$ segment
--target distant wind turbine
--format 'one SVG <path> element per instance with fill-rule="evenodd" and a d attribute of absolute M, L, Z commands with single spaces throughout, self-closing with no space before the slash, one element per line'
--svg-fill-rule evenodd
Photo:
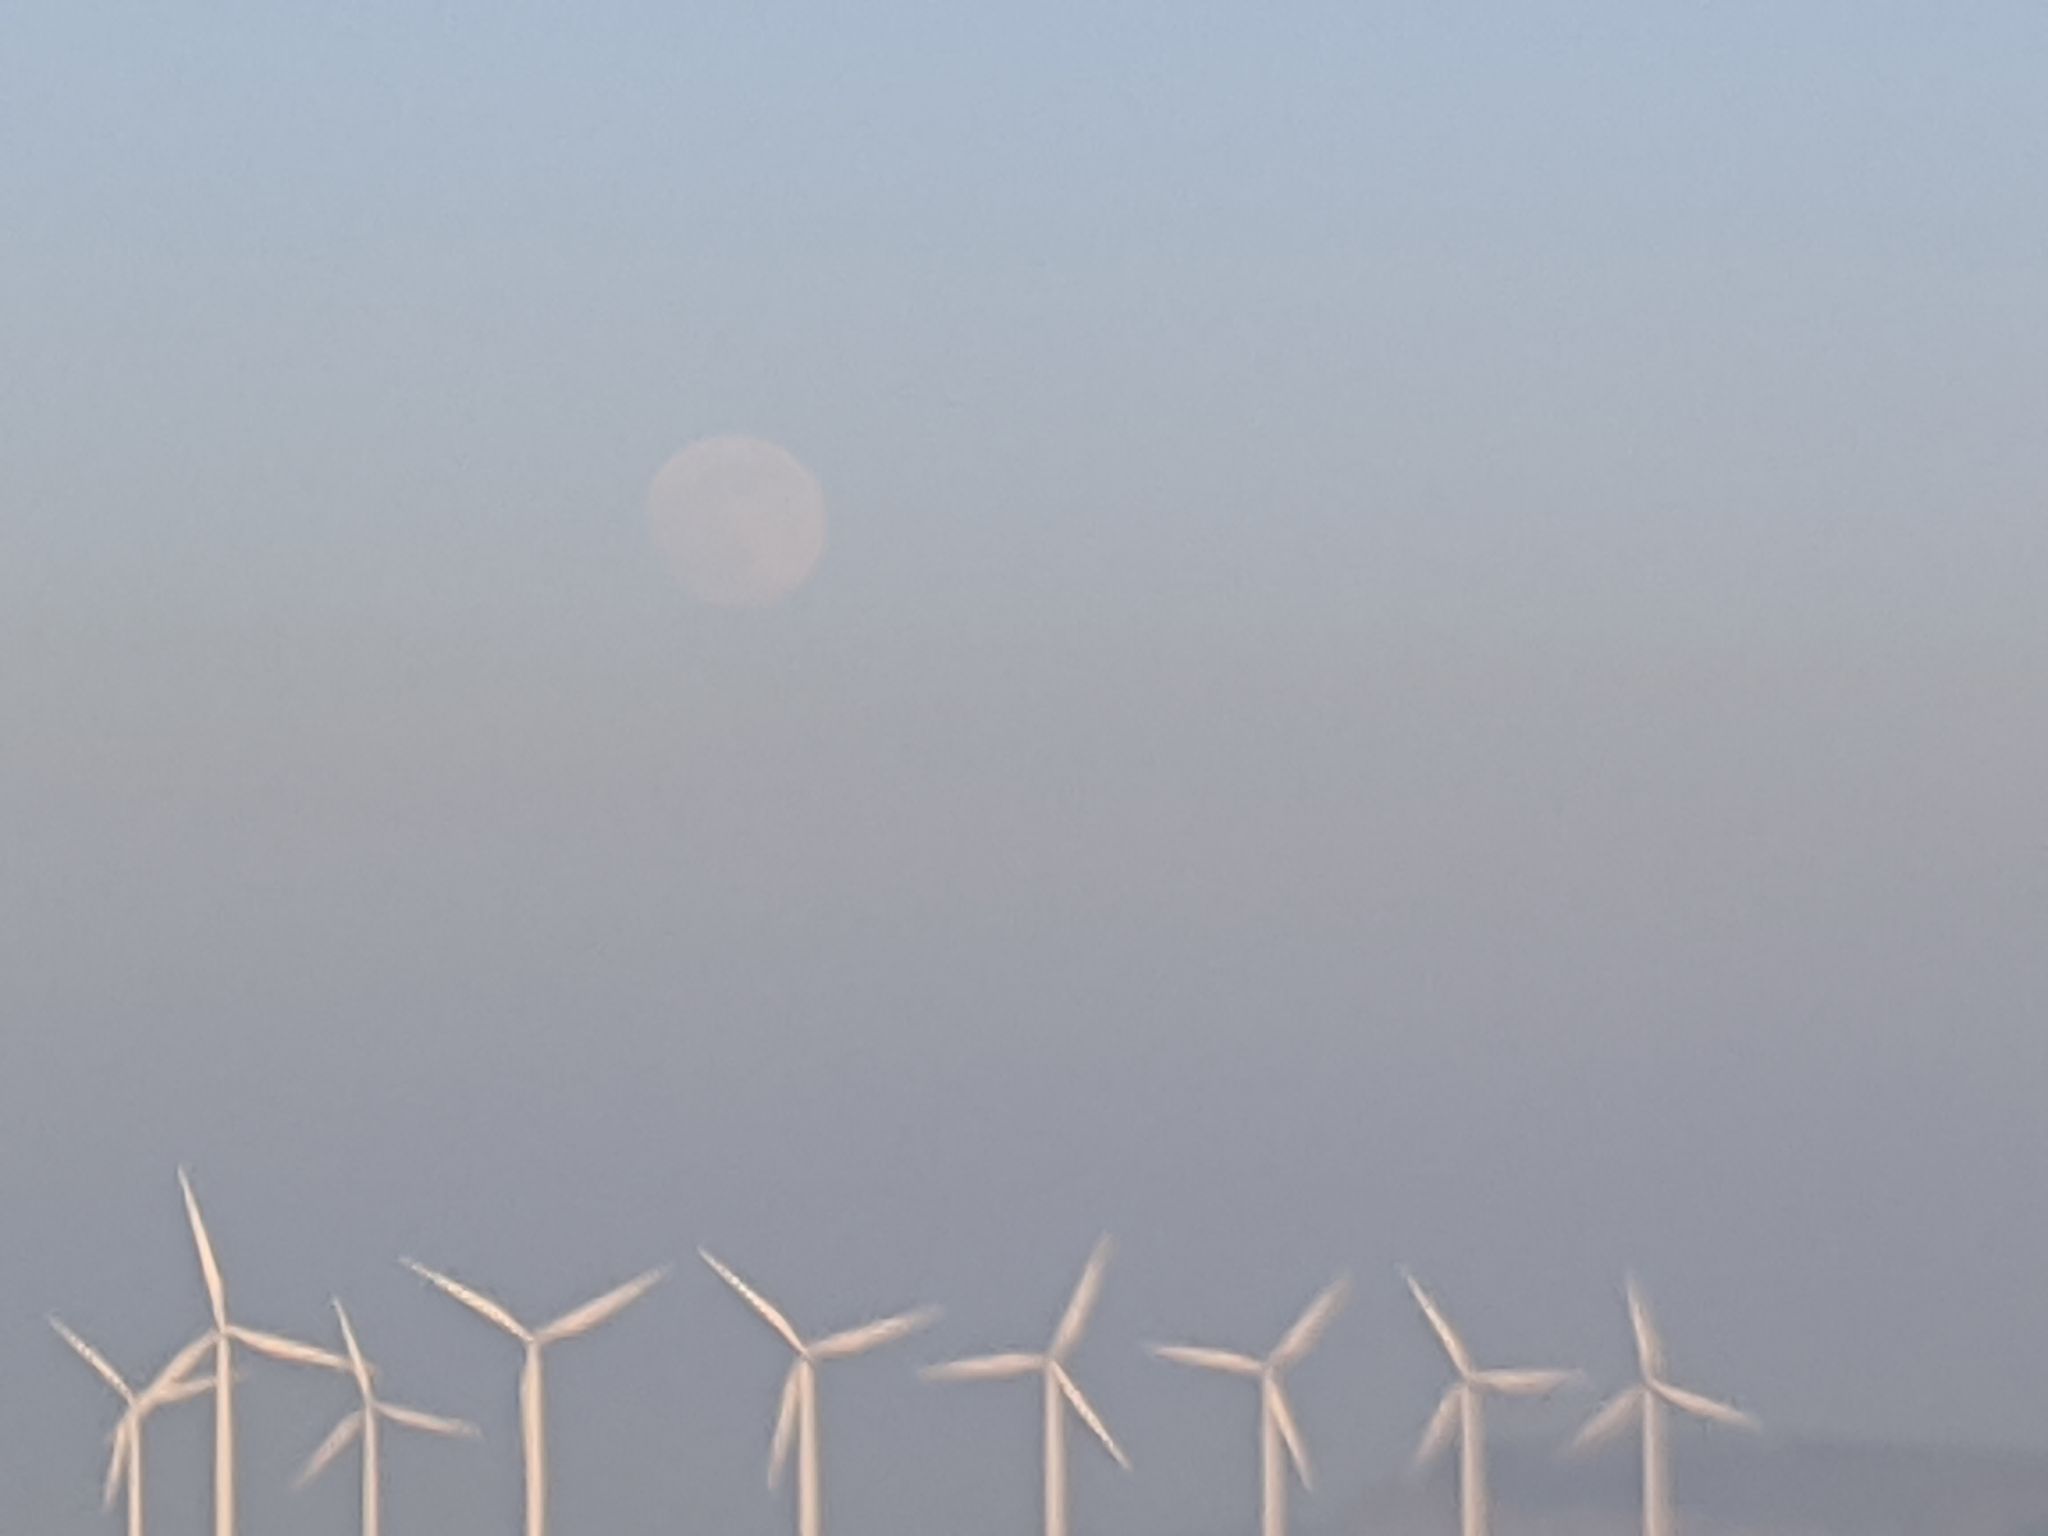
<path fill-rule="evenodd" d="M 211 1377 L 190 1378 L 188 1373 L 215 1345 L 210 1331 L 180 1350 L 140 1392 L 132 1388 L 99 1352 L 55 1316 L 50 1317 L 50 1325 L 122 1399 L 125 1407 L 112 1438 L 112 1452 L 103 1489 L 103 1504 L 110 1509 L 125 1480 L 127 1491 L 127 1529 L 130 1536 L 142 1536 L 144 1529 L 144 1495 L 142 1439 L 144 1423 L 157 1409 L 197 1397 L 212 1387 Z"/>
<path fill-rule="evenodd" d="M 1204 1346 L 1153 1345 L 1150 1350 L 1161 1359 L 1258 1380 L 1261 1393 L 1262 1536 L 1284 1536 L 1287 1520 L 1287 1461 L 1290 1457 L 1305 1489 L 1312 1486 L 1312 1475 L 1305 1445 L 1282 1383 L 1283 1372 L 1306 1357 L 1343 1304 L 1349 1283 L 1341 1278 L 1316 1296 L 1272 1351 L 1262 1360 L 1241 1353 Z"/>
<path fill-rule="evenodd" d="M 381 1521 L 380 1456 L 381 1421 L 448 1437 L 475 1438 L 480 1434 L 473 1424 L 383 1402 L 376 1396 L 372 1369 L 364 1357 L 343 1304 L 337 1298 L 333 1303 L 360 1396 L 360 1407 L 345 1416 L 309 1459 L 294 1484 L 302 1489 L 359 1437 L 362 1443 L 361 1514 L 363 1536 L 378 1536 Z"/>
<path fill-rule="evenodd" d="M 1065 1369 L 1065 1361 L 1080 1340 L 1098 1296 L 1110 1250 L 1110 1240 L 1104 1236 L 1094 1250 L 1046 1351 L 1041 1354 L 1009 1353 L 970 1358 L 928 1367 L 921 1374 L 932 1381 L 963 1381 L 1042 1376 L 1044 1403 L 1044 1536 L 1067 1536 L 1067 1497 L 1065 1411 L 1070 1406 L 1126 1471 L 1131 1463 Z"/>
<path fill-rule="evenodd" d="M 1631 1276 L 1626 1287 L 1638 1352 L 1640 1380 L 1606 1403 L 1581 1430 L 1571 1446 L 1575 1451 L 1608 1440 L 1624 1431 L 1632 1420 L 1639 1418 L 1643 1457 L 1643 1536 L 1670 1536 L 1673 1529 L 1666 1410 L 1672 1407 L 1695 1417 L 1748 1430 L 1758 1429 L 1757 1420 L 1734 1407 L 1672 1384 L 1667 1378 L 1664 1349 L 1643 1294 Z"/>
<path fill-rule="evenodd" d="M 837 1332 L 807 1344 L 785 1315 L 710 1252 L 700 1249 L 702 1259 L 767 1321 L 796 1354 L 784 1381 L 770 1452 L 768 1482 L 771 1489 L 777 1486 L 794 1437 L 798 1460 L 798 1536 L 821 1536 L 822 1524 L 816 1385 L 816 1364 L 855 1356 L 908 1336 L 926 1326 L 937 1316 L 936 1308 L 919 1309 Z"/>
<path fill-rule="evenodd" d="M 411 1259 L 400 1261 L 424 1279 L 522 1342 L 524 1359 L 519 1389 L 525 1486 L 525 1530 L 528 1536 L 544 1536 L 546 1525 L 545 1427 L 542 1352 L 548 1345 L 589 1332 L 618 1314 L 658 1283 L 667 1273 L 666 1268 L 653 1269 L 574 1309 L 539 1329 L 528 1329 L 497 1301 Z"/>
<path fill-rule="evenodd" d="M 1484 1400 L 1488 1395 L 1539 1397 L 1580 1378 L 1578 1372 L 1558 1369 L 1484 1369 L 1477 1367 L 1463 1341 L 1412 1273 L 1404 1277 L 1457 1375 L 1430 1421 L 1415 1456 L 1416 1467 L 1426 1466 L 1442 1453 L 1455 1435 L 1460 1445 L 1460 1503 L 1463 1536 L 1485 1536 L 1490 1522 L 1485 1461 Z"/>
<path fill-rule="evenodd" d="M 225 1289 L 217 1259 L 187 1172 L 180 1168 L 179 1180 L 214 1321 L 211 1338 L 215 1356 L 212 1376 L 215 1405 L 214 1511 L 216 1536 L 234 1536 L 236 1502 L 232 1348 L 237 1343 L 273 1359 L 347 1373 L 347 1362 L 333 1353 L 274 1334 L 248 1329 L 228 1322 Z"/>

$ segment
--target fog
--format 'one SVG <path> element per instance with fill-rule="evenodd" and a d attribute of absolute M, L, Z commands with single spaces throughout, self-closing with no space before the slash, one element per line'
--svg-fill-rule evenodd
<path fill-rule="evenodd" d="M 1632 1368 L 1621 1275 L 1646 1281 L 1683 1382 L 1753 1409 L 1777 1440 L 2048 1449 L 2048 1240 L 2036 1209 L 2048 998 L 2048 518 L 2048 316 L 2031 11 L 1799 19 L 1737 5 L 1700 18 L 1306 10 L 1296 30 L 1219 12 L 959 23 L 892 6 L 862 25 L 788 15 L 130 20 L 43 7 L 1 64 L 0 196 L 23 211 L 0 309 L 0 1212 L 0 1488 L 24 1529 L 89 1529 L 114 1401 L 43 1325 L 54 1310 L 139 1374 L 204 1322 L 174 1171 L 191 1167 L 244 1321 L 329 1342 L 339 1293 L 397 1400 L 478 1419 L 483 1445 L 389 1444 L 393 1528 L 505 1529 L 516 1517 L 515 1347 L 398 1268 L 412 1254 L 543 1318 L 653 1263 L 677 1265 L 661 1289 L 551 1366 L 557 1528 L 783 1530 L 790 1513 L 760 1486 L 786 1350 L 693 1256 L 705 1243 L 819 1331 L 920 1302 L 946 1308 L 929 1333 L 821 1375 L 827 1514 L 836 1530 L 1034 1530 L 1038 1404 L 1028 1387 L 920 1384 L 923 1361 L 1043 1342 L 1096 1235 L 1119 1243 L 1076 1373 L 1134 1459 L 1130 1476 L 1074 1441 L 1075 1531 L 1218 1532 L 1252 1518 L 1255 1401 L 1145 1357 L 1143 1341 L 1191 1338 L 1259 1351 L 1340 1271 L 1355 1293 L 1293 1390 L 1321 1476 L 1301 1528 L 1354 1529 L 1398 1475 L 1445 1381 L 1397 1269 L 1412 1264 L 1491 1361 L 1586 1366 L 1586 1392 L 1498 1418 L 1497 1436 L 1547 1449 Z M 833 543 L 809 586 L 775 608 L 713 611 L 669 581 L 643 523 L 647 480 L 686 441 L 734 429 L 785 443 L 823 484 Z M 287 1478 L 347 1404 L 345 1384 L 254 1364 L 242 1391 L 245 1530 L 352 1530 L 348 1476 L 293 1496 Z M 168 1413 L 151 1443 L 158 1529 L 201 1529 L 208 1413 Z M 1705 1430 L 1677 1445 L 1701 1497 L 1732 1451 Z"/>

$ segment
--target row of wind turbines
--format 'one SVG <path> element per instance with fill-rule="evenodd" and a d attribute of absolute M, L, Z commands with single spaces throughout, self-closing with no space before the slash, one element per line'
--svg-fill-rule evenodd
<path fill-rule="evenodd" d="M 230 1321 L 222 1271 L 190 1181 L 181 1169 L 180 1184 L 211 1312 L 211 1327 L 181 1349 L 141 1388 L 134 1387 L 93 1346 L 55 1316 L 51 1326 L 123 1400 L 103 1488 L 110 1509 L 125 1490 L 128 1536 L 144 1536 L 144 1429 L 155 1411 L 212 1394 L 215 1418 L 213 1497 L 216 1536 L 235 1536 L 235 1389 L 237 1351 L 346 1375 L 357 1387 L 358 1402 L 313 1453 L 297 1477 L 303 1487 L 352 1447 L 359 1447 L 361 1520 L 364 1536 L 378 1536 L 381 1520 L 380 1443 L 384 1427 L 395 1426 L 447 1437 L 477 1438 L 468 1422 L 385 1401 L 343 1303 L 333 1303 L 343 1349 L 339 1352 Z M 1111 1247 L 1106 1237 L 1097 1244 L 1044 1350 L 981 1355 L 928 1366 L 920 1374 L 936 1383 L 1038 1378 L 1043 1401 L 1043 1516 L 1045 1536 L 1067 1536 L 1067 1434 L 1070 1417 L 1078 1419 L 1121 1467 L 1132 1464 L 1067 1369 L 1100 1295 Z M 816 1368 L 902 1340 L 936 1320 L 937 1309 L 921 1308 L 815 1338 L 802 1336 L 785 1313 L 718 1258 L 700 1248 L 701 1258 L 789 1345 L 793 1358 L 782 1385 L 769 1454 L 768 1486 L 777 1488 L 793 1449 L 797 1464 L 796 1518 L 799 1536 L 823 1533 Z M 1250 1380 L 1258 1387 L 1263 1536 L 1285 1536 L 1291 1472 L 1307 1488 L 1313 1482 L 1306 1444 L 1285 1389 L 1285 1374 L 1311 1352 L 1348 1297 L 1348 1282 L 1340 1278 L 1317 1295 L 1269 1353 L 1262 1357 L 1203 1344 L 1149 1345 L 1164 1361 Z M 1487 1536 L 1489 1507 L 1485 1459 L 1485 1406 L 1490 1398 L 1539 1398 L 1582 1378 L 1576 1370 L 1482 1368 L 1429 1292 L 1410 1274 L 1406 1282 L 1451 1364 L 1452 1380 L 1422 1436 L 1415 1464 L 1427 1466 L 1457 1441 L 1462 1536 Z M 1581 1450 L 1636 1428 L 1642 1445 L 1643 1536 L 1672 1536 L 1667 1418 L 1672 1413 L 1754 1430 L 1748 1414 L 1670 1381 L 1663 1346 L 1640 1289 L 1630 1280 L 1627 1291 L 1640 1377 L 1601 1407 L 1571 1444 Z M 547 1506 L 544 1351 L 612 1320 L 664 1279 L 666 1269 L 652 1269 L 539 1327 L 526 1325 L 492 1297 L 409 1258 L 405 1267 L 518 1341 L 524 1354 L 519 1383 L 526 1536 L 546 1536 Z"/>

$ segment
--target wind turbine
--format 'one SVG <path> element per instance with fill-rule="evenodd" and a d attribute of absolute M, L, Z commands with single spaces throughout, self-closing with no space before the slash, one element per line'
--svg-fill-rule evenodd
<path fill-rule="evenodd" d="M 1286 1458 L 1290 1458 L 1305 1488 L 1312 1487 L 1312 1475 L 1304 1441 L 1284 1391 L 1281 1375 L 1310 1352 L 1345 1301 L 1349 1281 L 1341 1278 L 1317 1295 L 1270 1353 L 1262 1360 L 1241 1353 L 1204 1346 L 1152 1345 L 1151 1352 L 1165 1360 L 1258 1380 L 1261 1393 L 1262 1530 L 1265 1536 L 1282 1536 L 1286 1529 L 1287 1483 Z"/>
<path fill-rule="evenodd" d="M 1622 1433 L 1632 1418 L 1639 1416 L 1642 1441 L 1644 1536 L 1670 1536 L 1673 1529 L 1665 1413 L 1668 1407 L 1705 1420 L 1751 1430 L 1759 1428 L 1756 1419 L 1734 1407 L 1672 1384 L 1666 1377 L 1665 1351 L 1641 1291 L 1632 1276 L 1626 1286 L 1639 1360 L 1640 1381 L 1615 1396 L 1588 1421 L 1573 1442 L 1572 1450 L 1583 1449 Z"/>
<path fill-rule="evenodd" d="M 475 1438 L 480 1434 L 473 1424 L 383 1402 L 375 1393 L 372 1370 L 361 1350 L 347 1314 L 338 1298 L 333 1303 L 347 1351 L 349 1364 L 359 1390 L 361 1406 L 344 1417 L 313 1454 L 297 1478 L 295 1487 L 303 1488 L 359 1437 L 362 1443 L 361 1504 L 363 1536 L 378 1536 L 380 1525 L 380 1420 L 448 1437 Z"/>
<path fill-rule="evenodd" d="M 187 1374 L 213 1347 L 214 1339 L 209 1331 L 178 1352 L 140 1392 L 131 1387 L 99 1352 L 55 1316 L 49 1318 L 50 1325 L 123 1400 L 125 1407 L 112 1439 L 112 1453 L 105 1480 L 103 1502 L 110 1509 L 125 1479 L 127 1490 L 127 1528 L 130 1536 L 142 1536 L 144 1525 L 144 1501 L 142 1431 L 147 1418 L 158 1409 L 196 1397 L 213 1387 L 211 1377 L 189 1378 Z"/>
<path fill-rule="evenodd" d="M 545 1346 L 587 1333 L 617 1315 L 666 1276 L 666 1267 L 650 1270 L 559 1317 L 541 1328 L 531 1329 L 519 1322 L 504 1306 L 484 1294 L 412 1260 L 400 1261 L 421 1277 L 522 1342 L 524 1360 L 519 1387 L 525 1486 L 525 1530 L 528 1536 L 544 1536 L 546 1525 L 545 1430 L 542 1355 Z"/>
<path fill-rule="evenodd" d="M 308 1344 L 231 1324 L 227 1318 L 225 1289 L 217 1259 L 187 1173 L 180 1168 L 179 1180 L 214 1321 L 210 1337 L 215 1355 L 212 1378 L 215 1404 L 214 1512 L 216 1536 L 233 1536 L 235 1524 L 234 1415 L 233 1407 L 233 1346 L 238 1343 L 270 1358 L 346 1373 L 348 1365 L 340 1356 Z"/>
<path fill-rule="evenodd" d="M 771 1489 L 777 1486 L 794 1436 L 798 1455 L 798 1529 L 801 1536 L 820 1536 L 822 1525 L 816 1386 L 816 1364 L 855 1356 L 900 1339 L 927 1326 L 937 1315 L 936 1309 L 919 1309 L 837 1332 L 809 1344 L 799 1336 L 787 1317 L 709 1251 L 699 1248 L 702 1259 L 770 1324 L 797 1356 L 784 1380 L 771 1448 L 767 1480 Z"/>
<path fill-rule="evenodd" d="M 1486 1536 L 1489 1523 L 1483 1407 L 1486 1396 L 1533 1397 L 1545 1395 L 1579 1378 L 1579 1372 L 1556 1369 L 1483 1369 L 1476 1366 L 1467 1348 L 1434 1301 L 1412 1274 L 1404 1274 L 1408 1285 L 1457 1374 L 1427 1426 L 1414 1460 L 1418 1469 L 1436 1459 L 1455 1435 L 1460 1443 L 1460 1504 L 1463 1536 Z"/>
<path fill-rule="evenodd" d="M 1065 1369 L 1065 1361 L 1080 1340 L 1098 1296 L 1110 1250 L 1110 1240 L 1104 1236 L 1093 1251 L 1044 1354 L 1008 1353 L 970 1358 L 928 1367 L 921 1374 L 930 1381 L 958 1381 L 1015 1378 L 1038 1374 L 1043 1378 L 1044 1418 L 1044 1536 L 1067 1536 L 1067 1492 L 1065 1430 L 1065 1411 L 1070 1406 L 1126 1471 L 1131 1463 Z"/>

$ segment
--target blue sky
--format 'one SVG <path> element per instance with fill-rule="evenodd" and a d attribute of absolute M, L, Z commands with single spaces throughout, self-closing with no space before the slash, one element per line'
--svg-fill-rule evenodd
<path fill-rule="evenodd" d="M 1799 1434 L 2048 1441 L 2034 1202 L 2048 989 L 2048 624 L 2048 203 L 2042 14 L 2032 7 L 1116 7 L 356 8 L 346 13 L 20 7 L 0 55 L 0 842 L 0 1193 L 16 1238 L 0 1246 L 0 1434 L 27 1519 L 82 1529 L 103 1403 L 40 1329 L 49 1308 L 147 1359 L 198 1317 L 170 1173 L 194 1163 L 262 1322 L 314 1331 L 340 1288 L 418 1400 L 485 1416 L 493 1451 L 416 1470 L 419 1508 L 503 1514 L 512 1363 L 396 1272 L 401 1249 L 496 1284 L 536 1312 L 706 1240 L 826 1324 L 913 1299 L 949 1304 L 934 1350 L 1032 1340 L 1100 1227 L 1126 1240 L 1088 1368 L 1149 1479 L 1081 1476 L 1104 1527 L 1189 1529 L 1246 1473 L 1224 1407 L 1159 1379 L 1130 1346 L 1161 1331 L 1265 1339 L 1339 1266 L 1360 1274 L 1357 1308 L 1301 1387 L 1334 1509 L 1398 1465 L 1440 1385 L 1393 1268 L 1418 1264 L 1498 1353 L 1621 1366 L 1620 1268 L 1651 1279 L 1690 1377 Z M 781 1528 L 756 1486 L 780 1360 L 705 1274 L 684 1273 L 565 1381 L 565 1519 L 650 1527 L 681 1499 L 735 1532 Z M 665 577 L 643 525 L 647 479 L 684 442 L 737 429 L 786 443 L 825 485 L 833 544 L 808 589 L 757 614 L 695 608 Z M 945 1409 L 877 1363 L 847 1375 L 847 1528 L 959 1525 L 987 1487 L 1029 1498 L 1029 1404 Z M 247 1495 L 258 1524 L 344 1530 L 342 1501 L 294 1513 L 264 1472 L 328 1415 L 283 1387 Z M 911 1440 L 952 1468 L 911 1492 L 887 1472 Z"/>

